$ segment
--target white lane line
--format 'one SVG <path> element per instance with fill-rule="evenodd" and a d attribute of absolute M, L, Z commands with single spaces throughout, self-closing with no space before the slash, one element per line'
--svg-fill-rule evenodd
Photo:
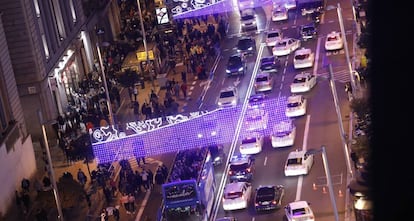
<path fill-rule="evenodd" d="M 267 162 L 267 158 L 268 159 L 266 155 L 264 162 L 264 166 L 266 166 Z"/>
<path fill-rule="evenodd" d="M 149 190 L 147 190 L 146 194 L 142 202 L 139 210 L 135 219 L 135 221 L 140 221 L 141 219 L 141 217 L 143 213 L 149 198 L 151 191 Z"/>
<path fill-rule="evenodd" d="M 305 150 L 307 150 L 307 145 L 309 129 L 310 121 L 310 115 L 307 115 L 307 119 L 306 120 L 304 134 L 303 145 L 302 149 Z M 302 175 L 298 177 L 298 182 L 296 194 L 295 201 L 299 201 L 301 197 L 301 193 L 303 182 L 303 175 Z"/>

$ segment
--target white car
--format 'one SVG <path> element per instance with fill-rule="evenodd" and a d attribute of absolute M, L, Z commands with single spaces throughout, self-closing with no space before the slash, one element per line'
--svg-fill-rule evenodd
<path fill-rule="evenodd" d="M 280 5 L 282 6 L 277 6 L 273 8 L 272 13 L 272 21 L 274 21 L 275 22 L 288 20 L 288 9 L 286 9 L 284 5 Z"/>
<path fill-rule="evenodd" d="M 288 97 L 287 102 L 286 112 L 285 113 L 287 117 L 295 117 L 302 116 L 306 114 L 307 104 L 307 99 L 303 98 L 305 97 L 301 95 L 292 95 Z"/>
<path fill-rule="evenodd" d="M 241 144 L 239 147 L 239 150 L 241 154 L 246 155 L 251 155 L 259 153 L 262 151 L 264 140 L 264 136 L 259 133 L 254 133 L 242 139 Z"/>
<path fill-rule="evenodd" d="M 344 46 L 343 40 L 340 32 L 332 31 L 332 32 L 328 34 L 325 40 L 325 50 L 329 50 L 327 51 L 334 50 L 338 50 L 343 48 Z"/>
<path fill-rule="evenodd" d="M 306 221 L 315 221 L 314 213 L 313 212 L 310 206 L 310 205 L 311 204 L 306 201 L 294 201 L 296 202 L 292 202 L 285 206 L 285 214 L 287 218 L 288 221 L 295 221 L 299 220 Z"/>
<path fill-rule="evenodd" d="M 231 86 L 227 88 L 221 90 L 220 93 L 218 100 L 218 106 L 223 107 L 233 107 L 237 105 L 238 103 L 238 91 L 236 87 Z"/>
<path fill-rule="evenodd" d="M 248 30 L 257 29 L 257 26 L 256 15 L 254 11 L 255 10 L 248 8 L 250 9 L 245 9 L 241 10 L 240 14 L 241 28 L 243 31 Z"/>
<path fill-rule="evenodd" d="M 244 209 L 247 208 L 249 203 L 251 199 L 252 191 L 252 187 L 250 183 L 246 182 L 231 182 L 233 183 L 229 183 L 224 187 L 223 200 L 222 198 L 223 208 L 225 211 L 234 210 Z"/>
<path fill-rule="evenodd" d="M 271 135 L 271 144 L 273 148 L 276 148 L 289 146 L 293 146 L 295 140 L 296 132 L 296 127 L 293 123 L 292 120 L 285 120 L 287 121 L 282 121 L 274 125 Z"/>
<path fill-rule="evenodd" d="M 271 1 L 273 2 L 273 7 L 276 7 L 282 5 L 287 9 L 289 10 L 293 9 L 297 9 L 295 8 L 297 7 L 296 0 L 275 0 Z"/>
<path fill-rule="evenodd" d="M 245 120 L 245 130 L 248 131 L 252 131 L 263 130 L 267 128 L 268 121 L 269 115 L 268 117 L 268 112 L 262 109 L 248 109 L 246 113 Z"/>
<path fill-rule="evenodd" d="M 312 67 L 314 63 L 315 57 L 314 53 L 312 52 L 310 48 L 302 48 L 297 50 L 296 49 L 293 60 L 294 66 L 295 69 L 299 69 Z"/>
<path fill-rule="evenodd" d="M 307 92 L 311 90 L 316 84 L 317 83 L 316 76 L 310 73 L 306 72 L 305 72 L 303 73 L 302 73 L 295 75 L 293 82 L 290 85 L 290 89 L 291 93 L 296 93 Z"/>
<path fill-rule="evenodd" d="M 254 87 L 255 87 L 255 91 L 256 93 L 260 92 L 271 91 L 273 87 L 274 82 L 273 80 L 273 76 L 271 73 L 267 72 L 261 72 L 256 75 Z"/>
<path fill-rule="evenodd" d="M 255 6 L 255 1 L 253 0 L 238 0 L 238 4 L 239 10 L 247 9 L 252 8 L 256 7 Z"/>
<path fill-rule="evenodd" d="M 283 38 L 282 40 L 278 41 L 272 49 L 272 54 L 275 56 L 282 56 L 287 55 L 299 48 L 301 45 L 301 41 L 297 39 L 293 38 Z"/>
<path fill-rule="evenodd" d="M 307 155 L 306 150 L 302 150 L 300 151 L 296 150 L 289 153 L 289 154 L 286 161 L 284 171 L 285 176 L 290 176 L 307 175 L 312 167 L 314 162 L 314 156 L 312 155 Z"/>
<path fill-rule="evenodd" d="M 283 38 L 283 34 L 281 30 L 279 29 L 275 29 L 270 31 L 267 33 L 266 41 L 266 45 L 270 47 L 271 47 L 275 46 L 277 41 L 279 41 Z"/>

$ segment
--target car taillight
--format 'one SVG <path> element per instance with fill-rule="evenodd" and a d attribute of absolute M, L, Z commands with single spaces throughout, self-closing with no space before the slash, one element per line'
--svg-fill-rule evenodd
<path fill-rule="evenodd" d="M 259 206 L 259 204 L 257 203 L 255 203 L 255 206 Z"/>
<path fill-rule="evenodd" d="M 251 172 L 251 168 L 249 168 L 245 171 L 250 172 Z"/>
<path fill-rule="evenodd" d="M 224 196 L 222 199 L 222 202 L 226 201 L 225 200 Z"/>
<path fill-rule="evenodd" d="M 276 204 L 276 201 L 273 201 L 270 203 L 275 204 Z"/>
<path fill-rule="evenodd" d="M 229 171 L 228 174 L 231 175 L 232 175 L 232 171 Z"/>

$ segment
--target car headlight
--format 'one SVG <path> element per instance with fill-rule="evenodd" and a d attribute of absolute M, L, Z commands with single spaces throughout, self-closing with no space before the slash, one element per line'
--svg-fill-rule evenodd
<path fill-rule="evenodd" d="M 213 160 L 216 161 L 220 161 L 222 159 L 220 158 L 222 157 L 218 156 Z"/>
<path fill-rule="evenodd" d="M 240 25 L 244 26 L 247 24 L 243 23 Z"/>
<path fill-rule="evenodd" d="M 243 71 L 243 69 L 245 68 L 241 67 L 237 70 L 239 71 Z"/>
<path fill-rule="evenodd" d="M 218 105 L 222 105 L 222 101 L 221 103 L 219 100 Z"/>
<path fill-rule="evenodd" d="M 253 21 L 252 24 L 256 24 L 256 21 Z"/>
<path fill-rule="evenodd" d="M 227 69 L 226 68 L 226 73 L 231 73 L 231 71 Z"/>
<path fill-rule="evenodd" d="M 232 102 L 232 104 L 236 104 L 236 100 L 232 100 L 231 104 Z"/>
<path fill-rule="evenodd" d="M 249 47 L 248 50 L 253 50 L 253 47 Z"/>

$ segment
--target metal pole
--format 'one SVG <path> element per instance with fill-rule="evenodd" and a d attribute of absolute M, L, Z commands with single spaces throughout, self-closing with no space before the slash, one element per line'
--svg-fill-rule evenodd
<path fill-rule="evenodd" d="M 100 64 L 100 67 L 104 84 L 106 95 L 106 100 L 108 108 L 110 121 L 109 123 L 112 125 L 115 125 L 114 120 L 111 103 L 110 99 L 109 92 L 107 84 L 106 77 L 103 64 L 102 58 L 100 50 L 99 43 L 96 43 L 97 50 Z"/>
<path fill-rule="evenodd" d="M 335 221 L 339 221 L 338 209 L 337 208 L 334 193 L 331 176 L 330 177 L 330 172 L 328 164 L 326 151 L 324 146 L 321 147 L 322 151 L 322 157 L 325 171 L 327 178 L 327 183 L 331 200 L 334 212 L 335 217 Z"/>
<path fill-rule="evenodd" d="M 147 48 L 146 34 L 143 21 L 142 12 L 139 0 L 137 0 L 137 4 L 139 13 L 141 29 L 141 31 L 143 35 L 143 43 L 144 49 L 146 53 L 146 65 L 149 69 L 150 65 L 149 58 L 148 46 Z M 149 72 L 151 79 L 153 87 L 154 87 L 154 77 L 151 72 L 153 70 L 149 70 Z"/>
<path fill-rule="evenodd" d="M 63 221 L 64 221 L 64 219 L 61 204 L 58 190 L 53 167 L 52 160 L 49 147 L 48 141 L 44 124 L 42 115 L 40 110 L 37 111 L 39 121 L 41 125 L 44 142 L 47 155 L 47 159 L 49 164 L 49 169 L 51 181 L 52 183 L 54 196 L 58 212 L 58 220 Z"/>
<path fill-rule="evenodd" d="M 345 138 L 345 133 L 343 125 L 342 120 L 341 114 L 339 106 L 337 93 L 336 88 L 334 81 L 334 77 L 333 73 L 332 64 L 329 64 L 328 67 L 329 67 L 330 81 L 330 86 L 331 88 L 335 106 L 336 112 L 338 119 L 340 132 L 341 138 L 343 145 L 344 152 L 347 166 L 349 173 L 351 176 L 352 178 L 353 174 L 351 164 L 349 157 L 350 156 L 349 154 L 347 142 Z"/>
<path fill-rule="evenodd" d="M 354 93 L 355 91 L 355 94 L 358 94 L 358 90 L 356 86 L 355 80 L 355 76 L 354 76 L 349 53 L 344 26 L 342 14 L 342 10 L 340 6 L 340 3 L 338 3 L 337 10 L 338 17 L 343 40 L 344 42 L 344 46 L 346 57 L 348 68 L 351 81 L 351 86 L 353 90 Z"/>

